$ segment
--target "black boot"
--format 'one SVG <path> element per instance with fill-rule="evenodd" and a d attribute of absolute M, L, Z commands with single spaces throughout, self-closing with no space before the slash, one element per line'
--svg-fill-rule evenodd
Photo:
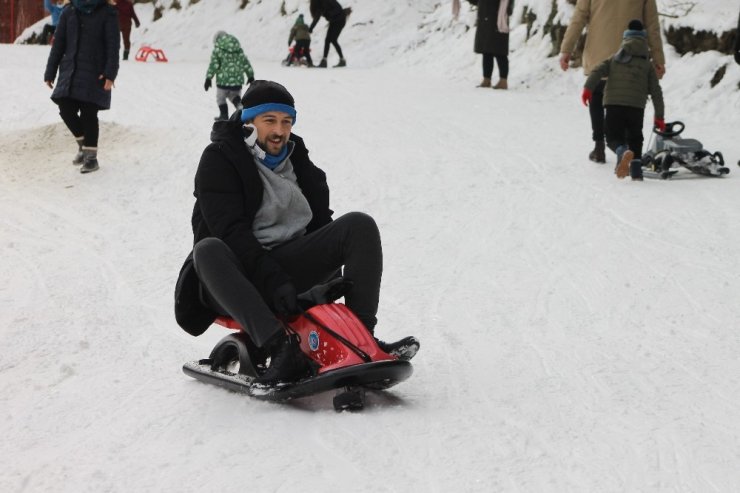
<path fill-rule="evenodd" d="M 220 111 L 220 115 L 214 118 L 215 121 L 226 120 L 228 120 L 228 108 L 227 104 L 223 104 L 218 106 Z"/>
<path fill-rule="evenodd" d="M 420 343 L 414 336 L 408 336 L 398 341 L 390 343 L 385 342 L 376 338 L 377 343 L 381 350 L 393 356 L 396 356 L 399 360 L 408 361 L 412 359 L 418 351 L 420 347 Z"/>
<path fill-rule="evenodd" d="M 129 50 L 124 50 L 123 53 L 123 60 L 128 60 L 129 52 Z"/>
<path fill-rule="evenodd" d="M 317 67 L 320 68 L 327 68 L 327 62 L 326 58 L 322 58 L 322 59 Z"/>
<path fill-rule="evenodd" d="M 242 104 L 241 103 L 241 98 L 237 96 L 235 96 L 232 100 L 232 102 L 236 110 L 242 110 L 243 108 Z"/>
<path fill-rule="evenodd" d="M 643 181 L 642 161 L 639 159 L 633 159 L 630 163 L 630 176 L 633 181 Z"/>
<path fill-rule="evenodd" d="M 595 146 L 589 155 L 589 159 L 594 162 L 599 163 L 605 163 L 605 144 L 603 140 L 599 141 L 595 141 Z"/>
<path fill-rule="evenodd" d="M 79 165 L 83 164 L 84 160 L 84 154 L 82 149 L 84 140 L 84 137 L 77 137 L 76 141 L 78 145 L 78 151 L 74 158 L 73 159 L 72 163 L 75 165 Z"/>
<path fill-rule="evenodd" d="M 84 156 L 82 166 L 79 171 L 84 174 L 89 173 L 95 171 L 99 169 L 99 164 L 97 158 L 97 148 L 89 147 L 82 147 L 82 151 Z"/>
<path fill-rule="evenodd" d="M 307 358 L 300 349 L 299 344 L 298 336 L 294 334 L 288 335 L 280 334 L 274 338 L 274 341 L 269 341 L 268 345 L 270 353 L 270 365 L 264 373 L 255 379 L 255 383 L 270 386 L 280 383 L 287 383 L 296 381 L 310 375 L 310 366 Z"/>

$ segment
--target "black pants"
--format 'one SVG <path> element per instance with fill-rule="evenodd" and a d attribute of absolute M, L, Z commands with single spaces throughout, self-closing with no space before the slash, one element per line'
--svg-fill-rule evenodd
<path fill-rule="evenodd" d="M 484 53 L 482 56 L 483 72 L 483 77 L 490 79 L 493 73 L 494 63 L 494 57 L 499 68 L 500 79 L 507 79 L 509 70 L 509 61 L 507 55 L 496 55 Z"/>
<path fill-rule="evenodd" d="M 346 16 L 344 16 L 340 19 L 331 21 L 330 20 L 324 45 L 323 58 L 327 58 L 331 44 L 333 45 L 337 52 L 340 58 L 344 58 L 340 45 L 338 43 L 338 38 L 346 23 Z"/>
<path fill-rule="evenodd" d="M 313 65 L 312 59 L 310 53 L 310 40 L 296 40 L 293 53 L 293 59 L 299 60 L 301 56 L 304 56 L 309 65 Z"/>
<path fill-rule="evenodd" d="M 56 101 L 59 107 L 59 112 L 62 119 L 70 131 L 76 138 L 84 136 L 83 145 L 87 147 L 98 147 L 99 127 L 98 115 L 99 107 L 93 103 L 83 102 L 69 98 L 61 98 Z"/>
<path fill-rule="evenodd" d="M 607 105 L 606 109 L 605 128 L 607 145 L 612 151 L 616 151 L 617 147 L 624 145 L 628 145 L 629 149 L 634 152 L 635 158 L 641 158 L 642 154 L 643 136 L 642 131 L 644 120 L 644 109 L 631 107 L 612 105 Z"/>
<path fill-rule="evenodd" d="M 334 277 L 339 268 L 344 266 L 344 278 L 353 282 L 353 287 L 345 297 L 346 304 L 371 331 L 375 328 L 382 271 L 382 251 L 379 232 L 374 220 L 366 214 L 356 212 L 345 215 L 308 235 L 295 239 L 272 250 L 270 254 L 290 277 L 299 293 Z M 242 325 L 255 343 L 261 347 L 268 340 L 282 331 L 282 325 L 272 313 L 267 303 L 249 280 L 241 263 L 233 252 L 221 239 L 207 237 L 196 244 L 193 251 L 194 266 L 204 290 L 203 301 L 215 311 L 221 314 L 230 316 Z"/>
<path fill-rule="evenodd" d="M 592 98 L 589 104 L 589 110 L 591 121 L 593 141 L 603 141 L 605 137 L 605 129 L 604 125 L 605 119 L 603 101 L 603 97 L 606 80 L 601 80 L 597 85 L 592 94 Z"/>

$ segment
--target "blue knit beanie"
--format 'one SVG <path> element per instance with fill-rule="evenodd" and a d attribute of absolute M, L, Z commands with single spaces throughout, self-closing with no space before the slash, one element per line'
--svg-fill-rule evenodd
<path fill-rule="evenodd" d="M 293 97 L 284 86 L 276 82 L 264 80 L 255 80 L 250 84 L 241 101 L 243 108 L 241 116 L 241 121 L 246 122 L 253 119 L 259 115 L 271 111 L 278 111 L 286 113 L 292 117 L 295 124 L 297 114 Z"/>

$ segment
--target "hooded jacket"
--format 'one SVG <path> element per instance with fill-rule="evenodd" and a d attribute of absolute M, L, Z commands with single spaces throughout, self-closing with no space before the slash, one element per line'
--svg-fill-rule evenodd
<path fill-rule="evenodd" d="M 583 67 L 585 75 L 589 75 L 594 67 L 614 54 L 619 48 L 622 38 L 623 28 L 633 19 L 640 19 L 645 27 L 647 34 L 647 40 L 654 63 L 664 65 L 665 61 L 659 23 L 656 0 L 578 0 L 570 22 L 562 41 L 560 52 L 569 54 L 574 51 L 584 27 L 588 26 L 588 30 L 583 55 Z"/>
<path fill-rule="evenodd" d="M 585 87 L 593 91 L 602 78 L 608 78 L 604 92 L 603 102 L 604 106 L 617 105 L 645 109 L 648 94 L 653 102 L 655 117 L 663 119 L 664 115 L 664 104 L 661 90 L 655 69 L 650 60 L 646 41 L 641 37 L 628 37 L 623 43 L 618 53 L 603 62 L 594 68 L 586 81 Z"/>
<path fill-rule="evenodd" d="M 111 102 L 111 91 L 103 90 L 104 79 L 115 81 L 119 67 L 118 59 L 120 44 L 120 36 L 116 8 L 104 2 L 95 4 L 89 13 L 85 13 L 72 5 L 67 5 L 62 12 L 55 34 L 55 38 L 50 51 L 44 76 L 44 81 L 55 81 L 58 69 L 59 74 L 51 98 L 55 101 L 61 98 L 70 98 L 84 102 L 94 103 L 101 109 L 109 109 Z"/>
<path fill-rule="evenodd" d="M 221 121 L 214 124 L 211 136 L 212 143 L 203 151 L 195 178 L 194 195 L 196 199 L 192 215 L 192 225 L 194 244 L 207 237 L 215 237 L 224 241 L 239 259 L 248 277 L 265 299 L 272 300 L 275 289 L 291 279 L 254 236 L 252 227 L 255 217 L 262 201 L 263 187 L 255 162 L 244 141 L 245 136 L 240 119 L 240 113 L 236 112 L 229 121 Z M 313 216 L 306 228 L 306 235 L 330 222 L 333 211 L 329 208 L 329 192 L 325 173 L 311 162 L 302 138 L 292 133 L 289 139 L 294 145 L 290 159 L 301 191 L 308 201 Z M 217 315 L 201 303 L 199 296 L 199 282 L 192 267 L 192 253 L 186 260 L 179 275 L 175 293 L 175 313 L 178 324 L 192 335 L 198 335 L 205 331 Z"/>
<path fill-rule="evenodd" d="M 288 45 L 291 45 L 294 39 L 297 41 L 302 41 L 311 40 L 311 34 L 308 26 L 302 21 L 297 21 L 291 29 L 289 37 Z"/>
<path fill-rule="evenodd" d="M 237 38 L 232 35 L 226 33 L 222 33 L 217 36 L 207 72 L 206 79 L 211 80 L 215 74 L 217 87 L 236 87 L 240 88 L 244 83 L 244 76 L 246 73 L 247 79 L 253 79 L 254 73 L 250 63 L 243 51 Z"/>

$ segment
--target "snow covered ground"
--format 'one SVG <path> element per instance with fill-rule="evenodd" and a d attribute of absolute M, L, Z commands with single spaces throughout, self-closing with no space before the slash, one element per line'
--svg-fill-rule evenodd
<path fill-rule="evenodd" d="M 348 69 L 323 71 L 280 67 L 279 56 L 252 55 L 258 77 L 279 80 L 295 94 L 299 116 L 295 131 L 305 138 L 314 161 L 328 173 L 336 215 L 358 209 L 376 216 L 384 239 L 385 266 L 378 332 L 386 340 L 413 333 L 423 341 L 412 379 L 386 393 L 371 396 L 363 413 L 334 413 L 328 393 L 282 405 L 260 402 L 188 379 L 179 369 L 184 361 L 205 357 L 225 331 L 216 327 L 195 339 L 175 326 L 171 297 L 180 263 L 191 247 L 192 179 L 216 109 L 213 92 L 202 92 L 208 50 L 180 57 L 174 48 L 169 64 L 124 62 L 114 91 L 112 111 L 101 113 L 100 171 L 83 176 L 70 164 L 75 148 L 41 80 L 48 47 L 0 45 L 0 150 L 0 328 L 0 491 L 318 491 L 712 491 L 740 491 L 740 313 L 738 309 L 740 218 L 737 66 L 729 64 L 725 82 L 710 90 L 712 68 L 731 59 L 711 53 L 670 61 L 664 84 L 668 119 L 684 119 L 688 135 L 725 154 L 733 172 L 723 180 L 687 175 L 669 181 L 620 182 L 612 175 L 613 155 L 603 167 L 589 162 L 589 119 L 578 98 L 583 78 L 579 71 L 562 72 L 516 29 L 518 58 L 512 56 L 512 91 L 477 90 L 479 59 L 472 54 L 470 32 L 450 24 L 448 35 L 462 31 L 446 51 L 441 34 L 427 40 L 428 58 L 409 48 L 384 65 L 347 30 Z M 212 36 L 212 19 L 189 34 L 207 46 Z M 412 34 L 396 34 L 409 47 Z"/>

